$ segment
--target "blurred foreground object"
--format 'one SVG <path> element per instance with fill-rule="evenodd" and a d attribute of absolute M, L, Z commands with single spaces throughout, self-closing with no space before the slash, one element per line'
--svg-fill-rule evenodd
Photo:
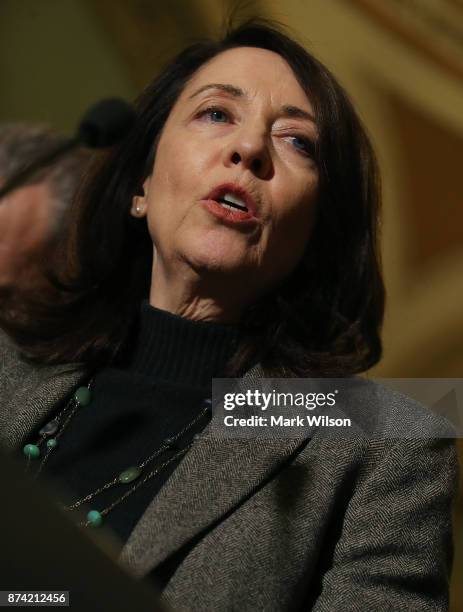
<path fill-rule="evenodd" d="M 88 531 L 74 524 L 59 507 L 54 498 L 56 493 L 50 485 L 39 487 L 32 477 L 24 473 L 18 461 L 0 448 L 0 477 L 9 491 L 9 502 L 0 508 L 0 534 L 2 545 L 0 552 L 0 566 L 2 570 L 2 589 L 17 593 L 23 591 L 58 592 L 69 592 L 69 608 L 76 611 L 95 612 L 106 610 L 113 612 L 145 612 L 173 612 L 166 605 L 159 602 L 159 593 L 151 582 L 133 577 L 118 561 L 120 543 L 107 531 L 100 532 Z M 40 563 L 35 555 L 23 554 L 28 547 L 40 553 Z M 11 527 L 20 524 L 22 529 L 16 530 Z M 34 511 L 30 513 L 32 499 Z"/>
<path fill-rule="evenodd" d="M 23 186 L 8 194 L 0 203 L 0 286 L 2 290 L 21 287 L 32 288 L 41 281 L 41 263 L 52 249 L 61 227 L 64 214 L 72 199 L 89 158 L 89 153 L 81 147 L 70 152 L 47 169 L 36 174 Z M 47 126 L 21 123 L 0 125 L 0 185 L 4 183 L 39 157 L 54 149 L 67 140 Z"/>

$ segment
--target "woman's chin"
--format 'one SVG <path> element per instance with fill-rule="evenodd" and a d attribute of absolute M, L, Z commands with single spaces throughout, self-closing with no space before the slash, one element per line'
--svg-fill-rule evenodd
<path fill-rule="evenodd" d="M 230 274 L 238 273 L 242 272 L 245 267 L 245 261 L 244 254 L 233 254 L 222 249 L 212 250 L 203 248 L 196 251 L 191 251 L 184 253 L 182 257 L 193 269 L 199 273 L 212 272 L 219 272 L 225 275 Z"/>
<path fill-rule="evenodd" d="M 213 270 L 221 270 L 230 272 L 244 268 L 249 255 L 249 248 L 239 236 L 228 236 L 221 233 L 209 232 L 207 235 L 195 236 L 186 243 L 183 252 L 183 258 L 188 260 L 196 268 L 201 268 Z"/>

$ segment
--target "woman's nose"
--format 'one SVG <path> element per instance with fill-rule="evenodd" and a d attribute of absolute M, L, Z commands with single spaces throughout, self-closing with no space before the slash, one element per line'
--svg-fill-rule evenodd
<path fill-rule="evenodd" d="M 267 142 L 264 134 L 257 131 L 254 131 L 244 128 L 224 149 L 224 162 L 226 166 L 242 165 L 250 170 L 257 176 L 261 178 L 266 178 L 271 171 L 272 163 L 271 157 Z"/>

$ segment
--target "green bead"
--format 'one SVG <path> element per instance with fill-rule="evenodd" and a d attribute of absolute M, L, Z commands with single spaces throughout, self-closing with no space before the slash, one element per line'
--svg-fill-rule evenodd
<path fill-rule="evenodd" d="M 138 478 L 140 475 L 142 471 L 140 468 L 134 466 L 129 468 L 125 470 L 120 474 L 118 478 L 119 482 L 124 484 L 129 483 Z"/>
<path fill-rule="evenodd" d="M 88 387 L 80 387 L 75 391 L 74 398 L 81 406 L 86 406 L 90 403 L 91 399 L 91 393 Z"/>
<path fill-rule="evenodd" d="M 89 522 L 91 526 L 96 527 L 100 526 L 103 522 L 103 518 L 99 511 L 94 510 L 90 510 L 87 515 L 87 519 Z"/>
<path fill-rule="evenodd" d="M 56 439 L 52 438 L 50 438 L 47 442 L 47 446 L 50 448 L 54 448 L 56 447 L 58 443 Z"/>
<path fill-rule="evenodd" d="M 28 444 L 23 447 L 23 451 L 24 455 L 33 459 L 38 458 L 40 455 L 40 450 L 38 446 L 34 444 Z"/>

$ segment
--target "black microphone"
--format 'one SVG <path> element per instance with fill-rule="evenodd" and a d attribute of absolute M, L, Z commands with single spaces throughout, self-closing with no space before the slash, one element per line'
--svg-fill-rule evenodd
<path fill-rule="evenodd" d="M 67 140 L 62 144 L 43 155 L 11 177 L 0 190 L 0 199 L 23 184 L 37 172 L 47 167 L 72 149 L 78 146 L 84 146 L 90 148 L 104 148 L 113 146 L 126 135 L 134 123 L 136 115 L 132 106 L 123 100 L 116 98 L 100 100 L 85 113 L 79 125 L 76 136 Z"/>
<path fill-rule="evenodd" d="M 116 98 L 102 100 L 91 107 L 84 115 L 79 125 L 77 137 L 82 145 L 92 148 L 104 148 L 113 146 L 126 135 L 132 126 L 135 120 L 135 112 L 132 106 L 120 99 Z"/>

